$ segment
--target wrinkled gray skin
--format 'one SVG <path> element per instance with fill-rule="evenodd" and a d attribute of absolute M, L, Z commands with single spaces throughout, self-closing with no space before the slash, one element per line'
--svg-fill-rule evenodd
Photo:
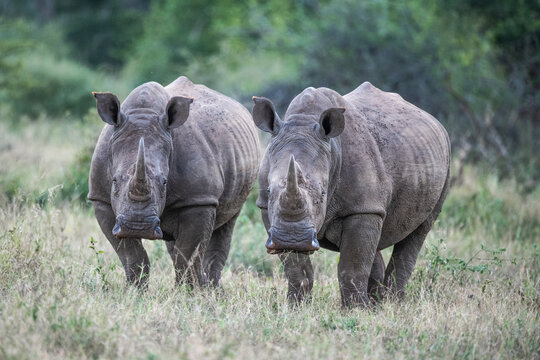
<path fill-rule="evenodd" d="M 448 190 L 450 145 L 446 131 L 435 118 L 404 100 L 397 94 L 384 92 L 366 82 L 344 97 L 328 88 L 307 88 L 292 101 L 282 122 L 269 99 L 254 97 L 253 118 L 258 127 L 272 135 L 259 174 L 260 189 L 257 205 L 261 208 L 263 220 L 269 235 L 266 245 L 269 253 L 279 253 L 289 284 L 288 299 L 293 302 L 299 301 L 310 293 L 313 283 L 313 274 L 309 255 L 321 247 L 340 252 L 338 274 L 343 306 L 367 305 L 371 303 L 369 294 L 375 296 L 389 293 L 402 297 L 423 242 L 439 213 Z M 386 270 L 379 251 L 393 245 L 392 255 Z"/>
<path fill-rule="evenodd" d="M 149 273 L 149 261 L 140 238 L 165 240 L 175 268 L 177 282 L 203 285 L 209 282 L 217 286 L 228 254 L 235 221 L 256 179 L 259 162 L 259 146 L 257 133 L 249 112 L 237 102 L 202 85 L 195 85 L 184 76 L 164 88 L 156 82 L 145 83 L 133 90 L 121 105 L 116 96 L 110 93 L 94 93 L 99 114 L 107 124 L 101 132 L 92 160 L 89 181 L 89 198 L 93 203 L 96 217 L 102 230 L 116 251 L 124 267 L 128 282 L 145 288 Z"/>

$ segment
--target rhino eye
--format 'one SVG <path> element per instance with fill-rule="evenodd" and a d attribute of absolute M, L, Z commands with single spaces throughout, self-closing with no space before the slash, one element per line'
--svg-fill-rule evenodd
<path fill-rule="evenodd" d="M 266 191 L 267 191 L 267 192 L 269 195 L 271 191 L 269 186 Z"/>
<path fill-rule="evenodd" d="M 167 185 L 167 179 L 164 179 L 162 183 L 163 183 L 164 186 Z"/>

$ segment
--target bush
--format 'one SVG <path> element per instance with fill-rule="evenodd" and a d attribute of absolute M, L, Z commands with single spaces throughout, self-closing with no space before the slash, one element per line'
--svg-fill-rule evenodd
<path fill-rule="evenodd" d="M 41 115 L 56 118 L 69 114 L 79 117 L 85 114 L 94 103 L 91 93 L 104 83 L 106 79 L 104 75 L 68 58 L 69 49 L 65 43 L 61 29 L 54 24 L 39 26 L 22 19 L 6 20 L 0 16 L 0 103 L 3 107 L 4 112 L 14 117 L 26 116 L 33 119 Z"/>
<path fill-rule="evenodd" d="M 11 82 L 10 86 L 5 92 L 6 101 L 12 112 L 16 115 L 24 115 L 34 118 L 43 113 L 54 117 L 68 114 L 83 116 L 94 103 L 91 92 L 100 82 L 100 76 L 89 69 L 72 61 L 66 60 L 59 60 L 48 54 L 32 52 L 25 55 L 21 63 L 22 70 L 19 78 Z"/>
<path fill-rule="evenodd" d="M 87 199 L 89 189 L 88 180 L 90 169 L 90 165 L 94 149 L 94 145 L 84 147 L 77 155 L 67 172 L 65 181 L 60 192 L 60 199 L 77 202 L 83 205 L 89 206 Z"/>

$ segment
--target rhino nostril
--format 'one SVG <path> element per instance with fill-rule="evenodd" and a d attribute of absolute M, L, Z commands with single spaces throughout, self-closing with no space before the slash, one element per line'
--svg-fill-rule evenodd
<path fill-rule="evenodd" d="M 121 228 L 119 224 L 117 223 L 116 223 L 112 230 L 112 234 L 116 236 L 117 235 L 121 232 Z"/>
<path fill-rule="evenodd" d="M 161 238 L 163 237 L 163 233 L 159 225 L 155 227 L 154 232 L 154 236 L 157 238 Z"/>
<path fill-rule="evenodd" d="M 316 248 L 317 249 L 321 248 L 320 247 L 319 243 L 317 239 L 317 234 L 314 230 L 313 233 L 312 242 L 312 246 Z"/>
<path fill-rule="evenodd" d="M 270 249 L 274 247 L 274 244 L 271 236 L 271 234 L 268 238 L 266 245 L 266 247 Z"/>

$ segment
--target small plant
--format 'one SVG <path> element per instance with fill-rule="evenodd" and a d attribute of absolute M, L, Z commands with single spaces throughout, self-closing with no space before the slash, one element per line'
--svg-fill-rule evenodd
<path fill-rule="evenodd" d="M 94 270 L 94 274 L 99 276 L 102 282 L 103 289 L 108 289 L 110 285 L 107 274 L 105 270 L 105 264 L 104 266 L 105 261 L 103 258 L 104 251 L 96 249 L 96 245 L 97 241 L 92 237 L 90 239 L 90 244 L 89 249 L 93 250 L 96 260 L 97 264 Z"/>
<path fill-rule="evenodd" d="M 429 279 L 432 283 L 436 283 L 441 273 L 445 271 L 450 272 L 454 280 L 459 280 L 460 286 L 469 278 L 462 276 L 466 273 L 470 274 L 475 273 L 483 274 L 492 272 L 495 266 L 500 266 L 502 262 L 508 260 L 501 257 L 502 254 L 506 252 L 506 248 L 499 248 L 491 249 L 482 243 L 479 250 L 474 253 L 469 259 L 462 259 L 452 254 L 447 255 L 443 254 L 444 245 L 444 239 L 438 239 L 440 240 L 436 243 L 426 247 L 426 258 L 428 261 L 427 269 L 421 269 L 421 276 Z M 516 259 L 510 260 L 515 264 Z"/>
<path fill-rule="evenodd" d="M 336 316 L 333 314 L 325 318 L 321 319 L 321 324 L 323 328 L 331 330 L 343 330 L 348 331 L 352 333 L 357 333 L 359 326 L 359 319 L 352 317 L 340 316 Z"/>

